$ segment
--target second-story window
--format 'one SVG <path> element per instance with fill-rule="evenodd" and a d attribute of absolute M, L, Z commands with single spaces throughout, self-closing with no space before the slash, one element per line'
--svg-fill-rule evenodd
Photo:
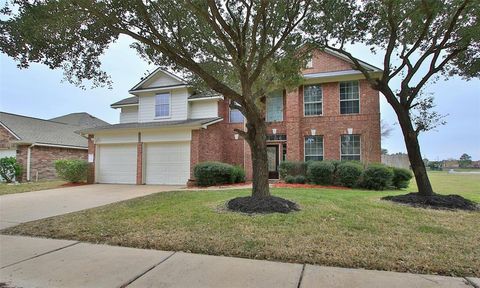
<path fill-rule="evenodd" d="M 170 93 L 164 93 L 160 94 L 155 95 L 155 116 L 158 117 L 169 117 L 170 115 Z"/>
<path fill-rule="evenodd" d="M 277 92 L 277 93 L 270 95 L 266 98 L 266 121 L 268 122 L 272 122 L 283 121 L 283 93 L 281 92 Z"/>
<path fill-rule="evenodd" d="M 340 82 L 340 114 L 358 114 L 360 110 L 359 91 L 359 85 L 358 81 L 350 81 L 346 82 Z"/>
<path fill-rule="evenodd" d="M 304 86 L 304 115 L 307 116 L 313 116 L 322 115 L 322 104 L 323 96 L 322 89 L 321 85 L 307 85 L 309 86 Z"/>
<path fill-rule="evenodd" d="M 244 117 L 240 110 L 236 109 L 229 108 L 229 113 L 230 123 L 243 123 L 244 121 Z"/>

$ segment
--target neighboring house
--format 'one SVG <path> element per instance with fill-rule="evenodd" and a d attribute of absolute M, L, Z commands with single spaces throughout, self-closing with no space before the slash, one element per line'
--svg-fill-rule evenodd
<path fill-rule="evenodd" d="M 398 154 L 385 155 L 381 155 L 381 163 L 386 165 L 388 166 L 400 168 L 410 169 L 410 163 L 409 159 L 408 154 L 402 153 L 396 153 Z"/>
<path fill-rule="evenodd" d="M 86 113 L 75 113 L 55 118 L 51 120 L 46 120 L 3 112 L 0 112 L 0 158 L 5 157 L 16 157 L 17 161 L 23 166 L 23 174 L 20 180 L 24 181 L 54 179 L 56 175 L 54 167 L 54 161 L 60 159 L 83 159 L 87 160 L 88 143 L 87 139 L 74 131 L 90 127 L 103 126 L 109 124 Z"/>
<path fill-rule="evenodd" d="M 129 91 L 133 96 L 114 103 L 110 107 L 120 110 L 120 124 L 82 130 L 83 134 L 89 137 L 89 158 L 95 161 L 95 182 L 104 183 L 157 184 L 184 184 L 193 177 L 193 168 L 198 163 L 206 161 L 220 161 L 245 167 L 248 179 L 253 175 L 249 145 L 234 132 L 234 128 L 244 128 L 244 119 L 240 112 L 229 108 L 229 101 L 218 94 L 197 94 L 183 79 L 158 68 Z M 303 72 L 305 84 L 292 91 L 279 91 L 266 98 L 266 120 L 268 124 L 268 150 L 270 178 L 278 179 L 278 164 L 286 159 L 295 161 L 332 159 L 355 160 L 366 162 L 381 162 L 379 93 L 371 88 L 359 71 L 353 69 L 349 60 L 333 51 L 316 51 Z M 362 62 L 365 68 L 376 77 L 380 77 L 382 70 Z"/>

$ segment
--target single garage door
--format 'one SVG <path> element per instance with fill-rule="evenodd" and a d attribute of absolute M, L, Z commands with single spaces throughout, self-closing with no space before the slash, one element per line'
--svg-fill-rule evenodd
<path fill-rule="evenodd" d="M 190 171 L 190 142 L 170 142 L 166 143 L 149 143 L 145 144 L 145 176 L 146 184 L 176 184 L 185 185 L 189 179 Z"/>
<path fill-rule="evenodd" d="M 97 163 L 96 167 L 97 171 L 97 182 L 102 183 L 136 184 L 136 178 L 137 150 L 136 144 L 99 144 L 96 157 L 97 159 Z"/>

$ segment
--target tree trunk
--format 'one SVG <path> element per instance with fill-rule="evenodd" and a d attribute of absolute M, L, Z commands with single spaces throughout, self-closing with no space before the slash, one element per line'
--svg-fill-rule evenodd
<path fill-rule="evenodd" d="M 414 129 L 412 125 L 411 120 L 407 112 L 403 111 L 395 111 L 399 120 L 400 125 L 402 129 L 410 163 L 415 177 L 418 189 L 419 194 L 423 196 L 430 196 L 434 194 L 431 184 L 429 180 L 425 165 L 423 161 L 418 140 L 418 134 Z"/>
<path fill-rule="evenodd" d="M 266 124 L 262 121 L 256 121 L 251 124 L 247 122 L 247 141 L 249 144 L 251 151 L 252 162 L 253 170 L 253 184 L 252 197 L 257 198 L 262 198 L 270 196 L 268 176 L 268 161 L 266 139 Z"/>

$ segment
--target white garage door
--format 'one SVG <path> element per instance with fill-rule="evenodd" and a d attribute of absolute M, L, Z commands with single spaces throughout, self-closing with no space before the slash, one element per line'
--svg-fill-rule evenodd
<path fill-rule="evenodd" d="M 137 151 L 136 144 L 104 144 L 102 145 L 98 145 L 97 156 L 96 154 L 97 162 L 96 168 L 97 170 L 97 182 L 102 183 L 136 184 L 136 178 Z"/>
<path fill-rule="evenodd" d="M 190 142 L 172 142 L 170 143 L 149 143 L 145 144 L 145 163 L 146 161 L 145 170 L 146 168 L 145 175 L 146 184 L 177 184 L 185 185 L 189 179 L 190 171 Z"/>

